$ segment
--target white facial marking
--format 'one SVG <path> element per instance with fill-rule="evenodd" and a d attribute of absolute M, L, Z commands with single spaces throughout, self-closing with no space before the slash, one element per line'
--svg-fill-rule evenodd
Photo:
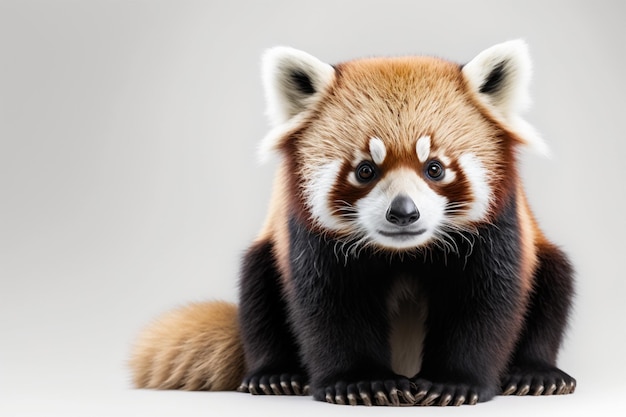
<path fill-rule="evenodd" d="M 378 165 L 382 164 L 386 156 L 386 148 L 382 140 L 378 138 L 374 137 L 370 139 L 369 146 L 370 153 L 373 161 L 375 163 Z"/>
<path fill-rule="evenodd" d="M 314 170 L 305 189 L 306 201 L 313 219 L 325 228 L 332 230 L 339 230 L 341 227 L 339 220 L 333 215 L 328 200 L 341 168 L 341 161 L 333 161 L 323 165 L 318 169 Z"/>
<path fill-rule="evenodd" d="M 443 184 L 450 184 L 456 180 L 456 172 L 449 167 L 451 163 L 451 159 L 445 155 L 439 154 L 433 155 L 428 155 L 433 159 L 440 161 L 443 165 L 445 170 L 444 177 L 439 181 Z"/>
<path fill-rule="evenodd" d="M 423 136 L 418 139 L 416 146 L 416 150 L 419 161 L 423 163 L 427 160 L 430 154 L 431 144 L 431 140 L 430 136 Z"/>
<path fill-rule="evenodd" d="M 474 221 L 482 220 L 488 213 L 492 197 L 492 193 L 487 180 L 488 173 L 477 157 L 473 153 L 461 155 L 458 161 L 463 171 L 471 186 L 473 195 L 473 201 L 471 207 L 466 216 L 467 220 Z"/>
<path fill-rule="evenodd" d="M 437 159 L 445 165 L 443 166 L 449 166 L 451 163 L 451 159 L 444 155 L 436 155 L 436 159 Z"/>
<path fill-rule="evenodd" d="M 456 179 L 456 172 L 450 168 L 446 168 L 445 171 L 444 177 L 441 181 L 441 183 L 445 184 L 449 184 L 455 181 Z"/>
<path fill-rule="evenodd" d="M 351 162 L 353 168 L 356 168 L 362 161 L 367 160 L 372 157 L 371 155 L 360 150 L 355 152 L 355 155 Z M 350 184 L 356 187 L 361 187 L 363 184 L 357 180 L 354 169 L 348 173 L 347 179 Z"/>

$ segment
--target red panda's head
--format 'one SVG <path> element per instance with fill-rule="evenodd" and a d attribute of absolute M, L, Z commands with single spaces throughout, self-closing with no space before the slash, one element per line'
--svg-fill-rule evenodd
<path fill-rule="evenodd" d="M 264 73 L 269 115 L 275 128 L 264 139 L 263 151 L 278 150 L 286 160 L 293 209 L 315 230 L 354 242 L 394 251 L 437 245 L 444 246 L 450 232 L 473 230 L 478 224 L 489 222 L 506 196 L 516 187 L 515 148 L 524 142 L 545 152 L 543 142 L 519 116 L 526 104 L 530 65 L 525 43 L 512 41 L 489 48 L 464 66 L 439 59 L 424 57 L 380 58 L 357 60 L 331 66 L 303 52 L 283 47 L 271 49 L 265 56 Z"/>

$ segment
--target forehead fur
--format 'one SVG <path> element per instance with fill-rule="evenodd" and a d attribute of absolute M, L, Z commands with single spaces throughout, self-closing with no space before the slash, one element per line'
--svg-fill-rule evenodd
<path fill-rule="evenodd" d="M 345 160 L 353 159 L 356 148 L 368 152 L 370 138 L 379 138 L 384 142 L 387 154 L 399 159 L 415 158 L 416 142 L 420 137 L 427 135 L 432 139 L 431 147 L 453 158 L 471 152 L 489 165 L 490 160 L 496 161 L 497 144 L 501 141 L 502 131 L 475 99 L 461 73 L 461 67 L 457 64 L 435 58 L 423 57 L 406 57 L 402 58 L 379 58 L 351 61 L 336 66 L 337 78 L 320 104 L 315 115 L 300 134 L 297 146 L 303 159 L 312 162 L 311 158 L 325 160 L 341 158 Z"/>

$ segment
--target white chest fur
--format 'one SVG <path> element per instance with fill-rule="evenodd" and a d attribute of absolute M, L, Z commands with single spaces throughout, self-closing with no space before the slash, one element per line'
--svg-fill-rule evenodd
<path fill-rule="evenodd" d="M 421 367 L 423 345 L 426 332 L 425 324 L 427 313 L 426 299 L 420 293 L 417 281 L 408 277 L 400 277 L 394 285 L 389 297 L 388 304 L 391 327 L 390 342 L 391 350 L 392 370 L 396 373 L 408 377 L 412 377 L 418 373 Z"/>

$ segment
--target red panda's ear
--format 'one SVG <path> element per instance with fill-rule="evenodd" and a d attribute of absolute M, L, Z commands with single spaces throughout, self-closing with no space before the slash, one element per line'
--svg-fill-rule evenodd
<path fill-rule="evenodd" d="M 335 68 L 304 52 L 288 47 L 275 47 L 268 50 L 263 57 L 262 73 L 267 105 L 267 114 L 273 128 L 264 138 L 259 149 L 259 156 L 262 161 L 266 161 L 270 153 L 277 148 L 293 130 L 297 129 L 305 118 L 308 110 L 321 98 L 326 90 L 333 82 L 335 78 Z"/>
<path fill-rule="evenodd" d="M 333 81 L 335 72 L 333 67 L 306 53 L 289 47 L 275 47 L 264 53 L 262 72 L 267 104 L 267 113 L 273 126 L 283 124 L 304 111 L 320 98 L 321 94 Z"/>
<path fill-rule="evenodd" d="M 463 74 L 472 89 L 491 105 L 497 109 L 505 118 L 511 114 L 524 110 L 530 104 L 529 91 L 529 85 L 531 73 L 531 62 L 527 46 L 522 40 L 515 40 L 496 45 L 483 51 L 463 67 Z"/>
<path fill-rule="evenodd" d="M 501 118 L 531 147 L 543 154 L 548 154 L 547 147 L 539 135 L 520 115 L 530 104 L 529 87 L 532 69 L 530 57 L 526 43 L 521 40 L 513 40 L 493 46 L 480 53 L 462 68 L 462 73 L 470 88 L 486 104 Z"/>

